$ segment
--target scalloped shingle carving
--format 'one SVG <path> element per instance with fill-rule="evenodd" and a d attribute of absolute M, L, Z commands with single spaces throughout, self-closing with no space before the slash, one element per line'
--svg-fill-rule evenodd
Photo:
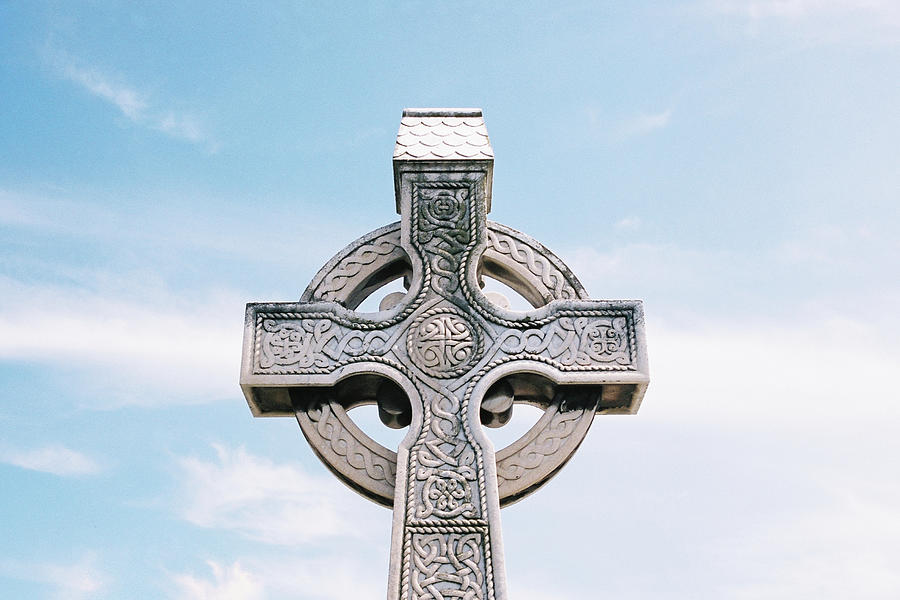
<path fill-rule="evenodd" d="M 394 160 L 493 160 L 493 153 L 484 122 L 481 109 L 404 109 L 393 155 Z"/>

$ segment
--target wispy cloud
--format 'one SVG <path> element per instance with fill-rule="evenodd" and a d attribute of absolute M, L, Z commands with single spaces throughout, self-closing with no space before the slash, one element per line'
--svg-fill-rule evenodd
<path fill-rule="evenodd" d="M 213 560 L 207 561 L 211 572 L 209 577 L 191 573 L 178 573 L 170 577 L 174 591 L 172 597 L 177 600 L 261 600 L 271 598 L 314 598 L 326 600 L 347 600 L 361 598 L 373 598 L 383 593 L 387 575 L 387 565 L 371 559 L 359 548 L 312 559 L 279 552 L 277 556 L 257 556 L 245 557 L 228 565 Z"/>
<path fill-rule="evenodd" d="M 900 3 L 893 0 L 708 0 L 702 5 L 712 14 L 736 17 L 746 23 L 748 33 L 756 35 L 764 31 L 766 27 L 782 24 L 788 27 L 794 35 L 801 34 L 804 40 L 831 42 L 853 39 L 866 43 L 888 42 L 892 44 L 900 40 Z"/>
<path fill-rule="evenodd" d="M 199 143 L 205 141 L 206 135 L 200 122 L 195 116 L 187 114 L 179 114 L 172 112 L 168 112 L 158 118 L 156 125 L 159 130 L 171 136 L 189 141 L 195 143 Z"/>
<path fill-rule="evenodd" d="M 648 402 L 643 416 L 752 428 L 764 423 L 769 427 L 800 430 L 838 423 L 879 423 L 900 418 L 900 406 L 886 393 L 900 360 L 900 347 L 880 339 L 880 332 L 861 320 L 846 316 L 808 320 L 804 322 L 753 322 L 744 323 L 707 321 L 703 326 L 679 327 L 672 323 L 658 323 L 650 328 L 654 382 L 650 395 L 666 401 Z"/>
<path fill-rule="evenodd" d="M 614 114 L 605 114 L 601 108 L 595 105 L 587 105 L 584 110 L 584 114 L 588 131 L 612 141 L 619 141 L 629 138 L 645 135 L 664 128 L 668 126 L 673 115 L 674 109 L 670 108 L 656 112 L 637 112 Z"/>
<path fill-rule="evenodd" d="M 88 374 L 99 368 L 104 371 L 103 383 L 109 393 L 104 395 L 121 404 L 151 404 L 181 402 L 203 402 L 224 396 L 231 397 L 239 394 L 234 380 L 239 369 L 242 303 L 240 299 L 217 296 L 191 303 L 172 295 L 147 301 L 105 295 L 101 292 L 54 285 L 29 284 L 0 276 L 0 294 L 5 299 L 0 311 L 0 359 L 22 360 L 80 369 Z M 139 396 L 135 388 L 144 389 Z"/>
<path fill-rule="evenodd" d="M 268 459 L 252 455 L 242 448 L 233 449 L 215 445 L 216 460 L 209 461 L 194 457 L 183 458 L 178 461 L 182 476 L 182 491 L 177 510 L 185 520 L 202 527 L 229 530 L 253 540 L 275 545 L 299 545 L 341 536 L 355 537 L 360 534 L 351 525 L 349 502 L 356 499 L 347 496 L 348 491 L 330 477 L 324 478 L 310 476 L 298 463 L 275 463 Z"/>
<path fill-rule="evenodd" d="M 784 240 L 777 251 L 779 260 L 808 268 L 839 269 L 846 272 L 865 272 L 882 285 L 882 289 L 898 287 L 894 282 L 881 280 L 880 274 L 886 271 L 900 269 L 900 241 L 891 228 L 896 226 L 889 215 L 884 215 L 879 223 L 870 225 L 823 224 L 794 233 L 791 238 Z"/>
<path fill-rule="evenodd" d="M 186 573 L 172 575 L 172 581 L 176 590 L 174 597 L 180 600 L 261 600 L 266 597 L 263 582 L 236 562 L 230 566 L 224 566 L 214 561 L 206 561 L 212 573 L 212 580 Z"/>
<path fill-rule="evenodd" d="M 624 137 L 644 135 L 666 127 L 669 123 L 673 113 L 672 109 L 667 109 L 657 113 L 641 113 L 626 119 L 619 125 L 619 134 Z"/>
<path fill-rule="evenodd" d="M 616 222 L 614 226 L 617 230 L 628 231 L 632 231 L 638 229 L 641 225 L 641 219 L 636 216 L 628 216 L 623 218 Z"/>
<path fill-rule="evenodd" d="M 43 584 L 52 588 L 52 598 L 59 600 L 80 600 L 94 597 L 108 585 L 109 576 L 97 568 L 95 555 L 90 552 L 74 563 L 29 562 L 10 560 L 0 560 L 0 575 L 15 579 Z"/>
<path fill-rule="evenodd" d="M 215 151 L 218 146 L 212 139 L 199 117 L 195 114 L 170 109 L 154 104 L 147 94 L 118 78 L 109 75 L 94 67 L 85 65 L 59 50 L 46 53 L 51 57 L 50 62 L 62 77 L 76 84 L 92 95 L 105 101 L 113 106 L 125 117 L 134 123 L 163 133 L 171 137 L 196 144 L 205 144 L 210 151 Z"/>
<path fill-rule="evenodd" d="M 295 218 L 293 209 L 266 223 L 248 217 L 254 210 L 226 203 L 213 221 L 192 211 L 182 212 L 180 203 L 169 198 L 146 202 L 138 214 L 128 207 L 104 207 L 91 200 L 63 200 L 0 190 L 0 225 L 9 226 L 30 243 L 22 248 L 40 248 L 39 253 L 13 251 L 4 256 L 0 276 L 0 359 L 47 365 L 54 376 L 76 377 L 90 391 L 102 383 L 105 392 L 90 399 L 101 408 L 131 404 L 149 405 L 198 402 L 240 397 L 235 378 L 239 370 L 244 304 L 252 295 L 204 281 L 194 265 L 225 260 L 244 272 L 274 271 L 307 277 L 328 258 L 335 237 L 321 234 L 341 227 L 312 218 Z M 285 250 L 285 240 L 300 236 L 315 241 L 299 256 Z M 269 297 L 286 300 L 300 294 L 288 283 L 288 290 Z M 89 246 L 95 254 L 69 253 L 67 247 Z M 233 240 L 243 236 L 257 240 L 252 244 L 235 244 Z"/>
<path fill-rule="evenodd" d="M 648 331 L 654 380 L 649 395 L 681 399 L 677 402 L 648 403 L 644 416 L 659 411 L 667 418 L 683 417 L 721 423 L 770 424 L 800 429 L 815 421 L 831 423 L 869 419 L 872 423 L 899 416 L 895 401 L 883 391 L 891 388 L 890 379 L 900 361 L 900 323 L 893 308 L 900 295 L 900 284 L 882 274 L 897 271 L 897 245 L 893 237 L 865 227 L 838 228 L 825 227 L 796 234 L 796 240 L 775 243 L 751 255 L 728 251 L 704 251 L 675 244 L 630 243 L 601 252 L 585 247 L 573 253 L 567 262 L 590 290 L 601 290 L 605 297 L 644 297 L 648 304 Z M 780 398 L 777 412 L 761 398 Z"/>
<path fill-rule="evenodd" d="M 611 285 L 623 290 L 632 289 L 632 294 L 651 285 L 675 288 L 682 285 L 694 286 L 706 283 L 712 268 L 718 273 L 721 263 L 732 257 L 724 257 L 712 252 L 704 252 L 670 243 L 653 243 L 636 241 L 612 247 L 606 251 L 599 251 L 593 247 L 581 247 L 569 252 L 565 260 L 590 291 L 597 289 L 606 289 L 609 294 Z M 628 231 L 632 224 L 626 220 L 616 227 L 621 231 Z"/>
<path fill-rule="evenodd" d="M 28 450 L 0 449 L 0 462 L 20 467 L 26 469 L 44 472 L 62 476 L 78 476 L 91 475 L 100 472 L 101 468 L 99 464 L 88 456 L 60 445 L 52 445 L 40 448 Z"/>
<path fill-rule="evenodd" d="M 116 202 L 101 203 L 97 198 L 72 196 L 56 191 L 48 194 L 24 192 L 0 188 L 0 223 L 26 229 L 52 247 L 60 234 L 85 240 L 91 244 L 106 244 L 110 253 L 120 254 L 123 243 L 146 264 L 177 251 L 205 252 L 218 259 L 224 256 L 284 267 L 300 265 L 308 270 L 316 269 L 329 258 L 329 252 L 340 250 L 339 235 L 346 236 L 347 222 L 346 215 L 329 220 L 314 212 L 298 212 L 296 207 L 267 209 L 268 219 L 260 220 L 257 206 L 247 201 L 238 202 L 228 197 L 194 198 L 188 203 L 183 192 L 146 196 L 142 206 L 120 205 Z M 285 240 L 296 237 L 307 240 L 302 257 L 285 251 Z M 234 243 L 238 237 L 254 240 L 252 244 Z"/>
<path fill-rule="evenodd" d="M 66 78 L 80 86 L 90 93 L 114 105 L 123 115 L 136 122 L 144 120 L 148 106 L 147 102 L 138 91 L 130 88 L 123 84 L 112 81 L 107 77 L 92 69 L 80 67 L 71 62 L 65 62 L 60 65 L 62 75 Z"/>
<path fill-rule="evenodd" d="M 873 482 L 848 481 L 847 473 L 841 473 L 838 480 L 842 483 L 834 489 L 822 488 L 825 505 L 804 512 L 773 520 L 764 527 L 757 527 L 732 543 L 733 550 L 728 553 L 732 559 L 747 564 L 759 564 L 764 561 L 776 565 L 769 573 L 742 584 L 732 584 L 723 590 L 722 596 L 744 600 L 786 600 L 805 597 L 828 598 L 860 598 L 884 600 L 895 599 L 900 591 L 900 573 L 896 568 L 900 555 L 900 550 L 896 542 L 900 533 L 900 487 L 893 481 L 883 481 L 878 484 L 882 489 L 872 490 Z"/>
<path fill-rule="evenodd" d="M 769 18 L 796 18 L 811 17 L 826 14 L 834 15 L 841 14 L 868 14 L 884 17 L 896 17 L 900 12 L 900 8 L 897 3 L 891 0 L 715 0 L 709 4 L 718 11 L 740 14 L 756 19 Z"/>

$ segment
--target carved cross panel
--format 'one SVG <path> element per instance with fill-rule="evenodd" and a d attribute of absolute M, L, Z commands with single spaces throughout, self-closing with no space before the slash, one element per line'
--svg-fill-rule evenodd
<path fill-rule="evenodd" d="M 388 597 L 393 600 L 506 599 L 499 507 L 534 491 L 562 467 L 583 439 L 595 413 L 635 413 L 649 381 L 640 301 L 590 301 L 578 281 L 558 258 L 528 236 L 486 220 L 490 199 L 493 158 L 480 110 L 405 110 L 394 158 L 396 198 L 401 222 L 378 230 L 349 245 L 321 270 L 298 303 L 254 303 L 247 306 L 241 384 L 255 415 L 295 415 L 312 447 L 329 468 L 356 490 L 394 510 Z M 503 425 L 517 400 L 541 406 L 545 414 L 523 438 L 496 453 L 481 427 Z M 396 454 L 368 437 L 348 418 L 349 407 L 375 401 L 383 421 L 393 427 L 410 427 Z M 491 302 L 480 290 L 483 276 L 494 277 L 519 291 L 536 308 L 528 312 L 511 311 Z M 409 285 L 403 299 L 388 299 L 379 313 L 364 313 L 353 310 L 373 291 L 402 275 Z"/>

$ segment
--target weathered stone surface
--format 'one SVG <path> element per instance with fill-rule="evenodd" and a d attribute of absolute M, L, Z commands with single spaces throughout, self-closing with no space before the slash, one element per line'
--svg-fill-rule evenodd
<path fill-rule="evenodd" d="M 394 507 L 389 599 L 507 598 L 498 508 L 539 488 L 569 459 L 585 435 L 595 413 L 636 413 L 649 380 L 640 301 L 591 301 L 567 267 L 542 245 L 515 230 L 487 221 L 493 155 L 479 109 L 418 109 L 405 111 L 394 156 L 396 199 L 402 221 L 375 231 L 350 244 L 317 274 L 299 302 L 247 305 L 241 385 L 255 416 L 295 416 L 318 457 L 347 484 L 375 501 Z M 481 427 L 505 424 L 515 401 L 544 407 L 546 413 L 524 437 L 496 453 Z M 375 442 L 354 425 L 346 410 L 364 403 L 377 403 L 382 420 L 389 426 L 410 428 L 396 453 Z M 536 308 L 518 313 L 492 303 L 481 291 L 480 279 L 487 274 L 520 292 Z M 361 313 L 354 311 L 367 296 L 396 277 L 404 277 L 409 291 L 384 300 L 381 313 Z"/>

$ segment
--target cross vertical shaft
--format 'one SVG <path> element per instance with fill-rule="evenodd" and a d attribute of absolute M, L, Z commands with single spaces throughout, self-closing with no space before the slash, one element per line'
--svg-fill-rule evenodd
<path fill-rule="evenodd" d="M 484 249 L 487 202 L 486 191 L 490 189 L 491 159 L 484 155 L 480 160 L 394 160 L 401 222 L 401 242 L 411 259 L 414 274 L 421 274 L 422 306 L 427 308 L 415 318 L 407 334 L 406 355 L 414 370 L 422 408 L 421 428 L 406 438 L 399 452 L 389 599 L 432 600 L 459 598 L 506 600 L 506 589 L 499 521 L 499 502 L 493 450 L 480 433 L 477 410 L 471 410 L 473 371 L 484 355 L 487 328 L 472 308 L 466 292 L 474 283 L 475 273 L 470 267 Z M 451 129 L 463 116 L 433 118 L 431 130 Z M 419 138 L 434 135 L 421 126 Z"/>

